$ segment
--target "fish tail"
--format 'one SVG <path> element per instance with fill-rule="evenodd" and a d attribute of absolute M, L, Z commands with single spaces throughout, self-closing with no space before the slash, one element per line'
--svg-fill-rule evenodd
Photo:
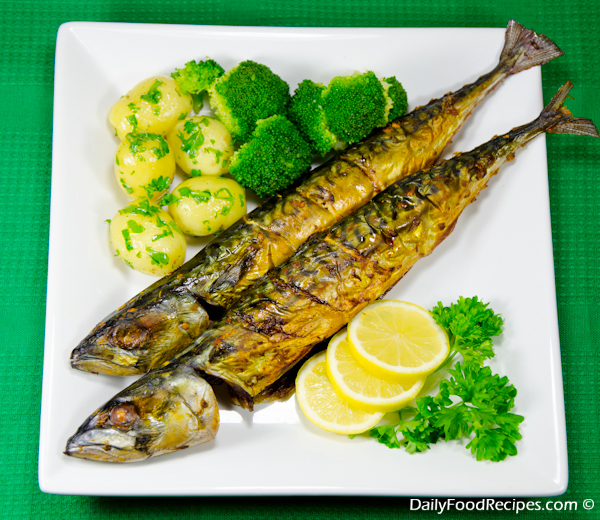
<path fill-rule="evenodd" d="M 590 119 L 574 118 L 572 114 L 563 104 L 573 86 L 571 82 L 567 80 L 558 90 L 551 100 L 544 108 L 536 119 L 522 126 L 513 129 L 509 132 L 498 136 L 469 153 L 473 156 L 485 156 L 491 151 L 491 155 L 501 160 L 497 163 L 491 159 L 488 164 L 497 164 L 492 169 L 498 169 L 504 160 L 512 156 L 515 151 L 542 133 L 570 134 L 600 137 L 598 130 Z"/>
<path fill-rule="evenodd" d="M 564 115 L 568 118 L 562 120 L 546 129 L 546 133 L 563 134 L 583 135 L 595 137 L 600 137 L 600 135 L 594 123 L 590 119 L 578 118 L 574 118 L 564 105 L 565 100 L 573 86 L 571 82 L 567 80 L 560 88 L 543 110 L 539 119 L 553 119 L 559 113 Z"/>
<path fill-rule="evenodd" d="M 537 34 L 512 19 L 508 24 L 505 34 L 505 43 L 499 61 L 494 69 L 483 75 L 474 82 L 464 86 L 456 92 L 447 94 L 441 99 L 433 101 L 426 106 L 416 110 L 404 118 L 402 129 L 411 131 L 415 133 L 416 129 L 411 128 L 410 124 L 428 125 L 430 120 L 438 122 L 440 114 L 446 117 L 448 122 L 443 127 L 446 134 L 450 136 L 457 132 L 478 104 L 482 101 L 508 77 L 514 74 L 545 63 L 564 54 L 562 50 L 546 36 Z M 421 164 L 422 169 L 431 164 Z"/>
<path fill-rule="evenodd" d="M 558 90 L 551 100 L 544 108 L 537 119 L 528 125 L 523 126 L 524 133 L 532 132 L 535 134 L 543 132 L 549 133 L 583 135 L 595 137 L 600 137 L 600 135 L 594 123 L 589 119 L 577 118 L 573 117 L 572 113 L 563 105 L 573 85 L 570 81 L 566 81 Z"/>
<path fill-rule="evenodd" d="M 500 57 L 500 63 L 506 63 L 511 64 L 508 74 L 514 74 L 533 67 L 544 64 L 555 58 L 563 55 L 564 53 L 555 43 L 543 34 L 538 34 L 531 30 L 527 29 L 522 25 L 514 20 L 510 20 L 505 34 L 505 44 Z"/>

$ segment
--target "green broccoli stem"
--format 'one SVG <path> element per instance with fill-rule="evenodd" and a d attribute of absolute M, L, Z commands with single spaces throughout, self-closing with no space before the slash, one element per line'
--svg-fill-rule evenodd
<path fill-rule="evenodd" d="M 203 107 L 203 100 L 204 92 L 200 92 L 202 93 L 192 93 L 191 96 L 192 96 L 193 108 L 194 113 L 198 114 Z"/>

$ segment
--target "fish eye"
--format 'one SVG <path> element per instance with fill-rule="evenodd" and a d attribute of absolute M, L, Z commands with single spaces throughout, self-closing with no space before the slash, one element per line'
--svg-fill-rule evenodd
<path fill-rule="evenodd" d="M 129 321 L 123 324 L 119 324 L 116 329 L 111 335 L 113 340 L 117 346 L 128 350 L 137 348 L 145 342 L 149 331 L 137 320 Z"/>
<path fill-rule="evenodd" d="M 114 426 L 124 428 L 131 426 L 135 422 L 138 417 L 138 415 L 133 406 L 125 404 L 119 404 L 112 409 L 110 413 L 110 419 Z"/>

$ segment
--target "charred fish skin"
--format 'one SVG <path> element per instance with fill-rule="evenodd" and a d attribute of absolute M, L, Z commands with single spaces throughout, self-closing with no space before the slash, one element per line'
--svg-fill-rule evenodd
<path fill-rule="evenodd" d="M 66 444 L 65 454 L 72 457 L 111 462 L 134 462 L 210 441 L 216 436 L 219 424 L 219 411 L 212 387 L 189 366 L 179 365 L 156 370 L 143 382 L 138 381 L 116 396 L 91 415 Z"/>
<path fill-rule="evenodd" d="M 195 342 L 164 368 L 148 373 L 93 414 L 69 441 L 66 454 L 83 458 L 116 461 L 137 460 L 189 446 L 187 437 L 208 440 L 214 436 L 216 416 L 216 403 L 204 396 L 196 400 L 209 419 L 197 421 L 199 433 L 195 435 L 188 422 L 184 435 L 167 435 L 162 432 L 177 432 L 182 423 L 177 414 L 166 414 L 163 410 L 179 409 L 170 402 L 190 402 L 190 397 L 177 395 L 186 385 L 177 383 L 180 379 L 197 378 L 200 371 L 230 384 L 244 405 L 251 407 L 253 399 L 277 381 L 319 341 L 334 334 L 365 306 L 376 299 L 401 279 L 418 259 L 429 254 L 451 233 L 459 216 L 517 149 L 543 132 L 600 136 L 592 121 L 574 118 L 561 106 L 572 85 L 565 83 L 536 121 L 496 138 L 468 153 L 462 154 L 427 171 L 417 173 L 391 186 L 366 206 L 341 221 L 328 232 L 319 234 L 302 246 L 296 254 L 249 289 L 221 320 L 210 325 Z"/>
<path fill-rule="evenodd" d="M 434 164 L 443 150 L 478 104 L 508 76 L 548 61 L 564 53 L 549 39 L 525 28 L 513 20 L 508 24 L 504 47 L 497 67 L 473 83 L 428 104 L 376 131 L 363 142 L 353 146 L 314 170 L 301 184 L 266 202 L 246 216 L 236 225 L 225 232 L 172 274 L 160 280 L 131 300 L 96 327 L 72 353 L 72 368 L 115 375 L 142 374 L 160 365 L 167 359 L 191 345 L 206 326 L 205 313 L 200 305 L 205 303 L 226 309 L 232 306 L 248 288 L 273 268 L 287 260 L 314 234 L 323 232 L 366 203 L 385 188 L 403 177 Z M 169 329 L 169 320 L 156 319 L 151 334 L 137 334 L 128 324 L 134 322 L 137 314 L 143 315 L 163 298 L 184 299 L 184 308 L 190 298 L 198 301 L 198 316 L 188 313 L 181 324 L 198 324 L 183 334 L 176 328 L 161 333 L 159 322 Z M 155 343 L 155 336 L 160 336 L 161 342 Z"/>
<path fill-rule="evenodd" d="M 567 82 L 535 121 L 495 138 L 470 152 L 461 154 L 431 169 L 414 174 L 393 185 L 330 230 L 315 237 L 292 257 L 248 290 L 240 301 L 229 310 L 222 321 L 208 328 L 195 346 L 177 360 L 223 380 L 250 398 L 257 395 L 280 377 L 321 340 L 334 334 L 367 305 L 383 295 L 403 277 L 418 259 L 428 255 L 451 233 L 461 212 L 472 202 L 506 161 L 512 160 L 515 151 L 543 132 L 583 134 L 599 137 L 592 121 L 572 118 L 570 112 L 560 107 L 572 85 Z"/>

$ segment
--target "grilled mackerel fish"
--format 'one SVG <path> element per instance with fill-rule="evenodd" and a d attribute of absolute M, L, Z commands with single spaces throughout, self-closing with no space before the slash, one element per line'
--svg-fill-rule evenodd
<path fill-rule="evenodd" d="M 473 83 L 430 103 L 395 121 L 316 169 L 298 187 L 270 200 L 249 214 L 235 226 L 226 231 L 172 274 L 160 280 L 135 297 L 99 324 L 72 352 L 71 365 L 79 370 L 116 375 L 130 375 L 144 373 L 163 364 L 191 344 L 208 325 L 208 317 L 203 304 L 229 309 L 245 290 L 271 269 L 291 257 L 313 234 L 324 231 L 372 199 L 375 195 L 403 177 L 434 164 L 446 146 L 478 104 L 508 76 L 547 62 L 563 53 L 552 41 L 511 20 L 507 28 L 504 47 L 498 65 Z"/>
<path fill-rule="evenodd" d="M 382 295 L 404 276 L 419 258 L 429 255 L 452 231 L 461 213 L 477 196 L 504 163 L 513 159 L 516 150 L 543 132 L 600 136 L 591 120 L 573 118 L 562 104 L 572 86 L 566 82 L 536 120 L 494 139 L 470 152 L 461 154 L 431 169 L 417 173 L 389 187 L 368 204 L 340 222 L 329 231 L 315 236 L 288 260 L 251 287 L 220 321 L 214 323 L 184 352 L 161 371 L 187 369 L 192 379 L 205 374 L 224 380 L 251 406 L 253 398 L 279 379 L 318 342 L 332 335 L 349 322 L 359 311 Z M 111 420 L 115 407 L 130 406 L 132 417 L 136 417 L 135 398 L 140 392 L 149 400 L 161 389 L 156 382 L 156 372 L 151 372 L 122 392 L 93 414 L 68 442 L 65 454 L 98 460 L 108 460 L 102 451 L 110 452 L 113 448 L 112 436 L 121 444 L 124 432 L 131 438 L 127 461 L 150 457 L 144 437 L 138 442 L 136 423 L 116 425 Z M 157 420 L 169 422 L 170 416 L 164 414 Z M 103 443 L 103 450 L 93 449 L 93 444 Z M 105 423 L 97 417 L 109 417 Z M 162 383 L 169 384 L 168 376 Z"/>

